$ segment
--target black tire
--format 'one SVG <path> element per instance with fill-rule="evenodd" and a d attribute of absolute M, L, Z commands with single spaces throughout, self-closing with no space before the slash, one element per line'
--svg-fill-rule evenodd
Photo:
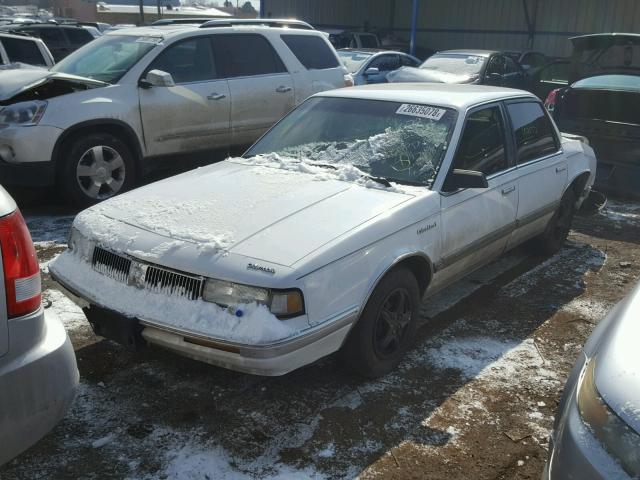
<path fill-rule="evenodd" d="M 389 272 L 379 283 L 374 290 L 364 309 L 360 318 L 342 348 L 342 356 L 348 369 L 369 378 L 375 378 L 390 372 L 396 367 L 411 344 L 415 336 L 420 302 L 420 296 L 418 284 L 414 276 L 408 269 L 400 267 Z M 401 298 L 404 304 L 400 306 Z M 398 310 L 394 315 L 393 309 Z"/>
<path fill-rule="evenodd" d="M 548 224 L 544 233 L 536 237 L 532 241 L 531 246 L 535 252 L 544 255 L 552 255 L 558 252 L 563 246 L 569 233 L 575 212 L 575 194 L 570 187 L 564 194 L 556 211 Z"/>
<path fill-rule="evenodd" d="M 135 160 L 130 148 L 120 139 L 108 133 L 97 133 L 74 139 L 66 145 L 59 160 L 61 166 L 58 170 L 57 185 L 63 195 L 73 204 L 83 208 L 107 199 L 132 188 L 135 183 Z"/>

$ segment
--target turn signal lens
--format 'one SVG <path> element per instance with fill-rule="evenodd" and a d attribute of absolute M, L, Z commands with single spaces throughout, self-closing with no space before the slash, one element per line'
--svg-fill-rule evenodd
<path fill-rule="evenodd" d="M 295 291 L 277 292 L 272 293 L 272 297 L 270 307 L 270 311 L 274 314 L 280 316 L 292 316 L 304 313 L 304 305 L 301 293 L 296 290 Z"/>

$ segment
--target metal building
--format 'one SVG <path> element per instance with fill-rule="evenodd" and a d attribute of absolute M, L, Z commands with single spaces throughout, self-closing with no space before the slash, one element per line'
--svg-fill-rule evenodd
<path fill-rule="evenodd" d="M 306 21 L 320 28 L 339 28 L 378 31 L 391 31 L 408 41 L 412 38 L 415 17 L 415 40 L 418 45 L 435 50 L 458 48 L 502 48 L 517 49 L 532 48 L 553 56 L 564 56 L 570 54 L 570 43 L 568 37 L 579 34 L 605 32 L 640 32 L 640 0 L 262 0 L 261 14 L 268 17 L 295 17 Z M 418 12 L 413 17 L 414 9 Z"/>

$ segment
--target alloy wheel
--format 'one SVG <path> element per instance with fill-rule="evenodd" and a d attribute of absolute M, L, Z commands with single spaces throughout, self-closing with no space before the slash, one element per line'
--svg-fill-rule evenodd
<path fill-rule="evenodd" d="M 113 148 L 105 145 L 98 145 L 89 149 L 81 156 L 76 168 L 76 179 L 83 193 L 88 197 L 94 200 L 103 200 L 111 197 L 117 194 L 121 190 L 125 180 L 126 169 L 124 160 L 120 154 Z"/>
<path fill-rule="evenodd" d="M 379 309 L 374 329 L 374 349 L 379 358 L 388 358 L 394 356 L 404 345 L 409 325 L 412 319 L 412 307 L 409 293 L 404 289 L 396 289 L 389 293 Z"/>

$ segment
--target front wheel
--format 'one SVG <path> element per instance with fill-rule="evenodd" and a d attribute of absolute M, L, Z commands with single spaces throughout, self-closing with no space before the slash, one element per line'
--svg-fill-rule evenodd
<path fill-rule="evenodd" d="M 556 211 L 548 224 L 544 233 L 533 239 L 532 244 L 534 250 L 541 254 L 550 255 L 557 253 L 562 247 L 565 242 L 571 227 L 575 210 L 575 195 L 570 187 L 564 194 Z"/>
<path fill-rule="evenodd" d="M 342 351 L 347 367 L 359 374 L 372 378 L 387 374 L 396 367 L 411 344 L 416 332 L 420 298 L 418 284 L 413 274 L 405 268 L 397 268 L 386 275 L 376 287 L 367 303 L 357 324 L 351 331 Z"/>
<path fill-rule="evenodd" d="M 100 133 L 76 139 L 64 151 L 61 160 L 62 164 L 59 171 L 58 184 L 63 190 L 63 194 L 73 203 L 80 207 L 86 207 L 112 197 L 129 189 L 134 185 L 135 167 L 134 158 L 128 146 L 118 138 L 110 134 Z"/>

